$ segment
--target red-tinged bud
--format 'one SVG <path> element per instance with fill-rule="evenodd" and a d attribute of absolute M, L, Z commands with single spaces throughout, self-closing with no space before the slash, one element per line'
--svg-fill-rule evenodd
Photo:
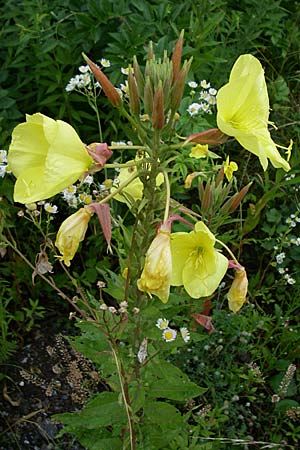
<path fill-rule="evenodd" d="M 136 56 L 134 56 L 133 59 L 133 66 L 135 78 L 136 80 L 139 97 L 142 98 L 144 93 L 144 88 L 145 84 L 143 75 L 138 64 Z"/>
<path fill-rule="evenodd" d="M 193 142 L 201 144 L 209 144 L 214 145 L 221 144 L 225 142 L 226 142 L 229 137 L 225 134 L 221 132 L 218 128 L 213 128 L 202 132 L 193 134 L 187 137 L 186 140 L 188 142 Z"/>
<path fill-rule="evenodd" d="M 140 112 L 140 104 L 139 99 L 138 90 L 135 77 L 133 74 L 133 71 L 131 66 L 129 66 L 128 79 L 129 100 L 130 110 L 132 114 L 138 115 Z"/>
<path fill-rule="evenodd" d="M 224 177 L 224 166 L 222 165 L 218 173 L 217 174 L 215 181 L 216 188 L 220 183 L 223 183 Z"/>
<path fill-rule="evenodd" d="M 191 58 L 189 61 L 185 61 L 183 66 L 179 73 L 178 74 L 173 86 L 171 98 L 171 107 L 173 111 L 175 111 L 179 108 L 182 98 L 185 86 L 186 79 L 192 60 Z"/>
<path fill-rule="evenodd" d="M 147 56 L 147 60 L 149 61 L 153 59 L 154 55 L 153 47 L 153 43 L 151 40 L 149 43 L 149 47 Z"/>
<path fill-rule="evenodd" d="M 164 108 L 164 96 L 163 91 L 162 84 L 160 81 L 157 91 L 155 92 L 153 104 L 152 120 L 152 124 L 155 130 L 156 129 L 162 129 L 165 123 Z"/>
<path fill-rule="evenodd" d="M 98 81 L 104 92 L 107 97 L 112 104 L 117 107 L 121 106 L 122 102 L 122 100 L 119 94 L 113 85 L 110 81 L 97 65 L 93 62 L 83 53 L 82 54 L 85 61 L 86 61 L 95 77 L 97 81 Z"/>
<path fill-rule="evenodd" d="M 177 80 L 180 70 L 181 60 L 182 54 L 183 42 L 184 30 L 182 30 L 178 40 L 177 40 L 172 57 L 171 62 L 172 60 L 173 70 L 173 83 Z"/>
<path fill-rule="evenodd" d="M 209 182 L 207 182 L 206 185 L 203 196 L 203 199 L 201 203 L 201 209 L 203 212 L 207 212 L 209 209 L 212 203 L 212 194 L 211 187 Z"/>
<path fill-rule="evenodd" d="M 249 189 L 252 184 L 252 182 L 247 185 L 243 187 L 241 191 L 235 194 L 221 207 L 220 211 L 221 213 L 225 213 L 229 212 L 231 213 L 235 211 L 240 204 L 247 193 Z"/>
<path fill-rule="evenodd" d="M 152 115 L 153 107 L 153 99 L 154 101 L 153 91 L 149 77 L 147 77 L 144 91 L 144 107 L 145 113 L 149 115 L 150 116 Z"/>

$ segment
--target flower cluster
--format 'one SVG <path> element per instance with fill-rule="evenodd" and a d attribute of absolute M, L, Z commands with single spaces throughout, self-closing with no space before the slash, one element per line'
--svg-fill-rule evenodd
<path fill-rule="evenodd" d="M 193 99 L 195 95 L 198 95 L 198 99 L 201 102 L 195 102 L 191 103 L 187 109 L 187 111 L 191 116 L 195 116 L 202 112 L 208 113 L 212 113 L 211 107 L 216 104 L 216 98 L 217 90 L 209 85 L 211 84 L 205 80 L 202 80 L 200 83 L 201 90 L 197 94 L 195 90 L 199 87 L 198 83 L 194 81 L 189 81 L 188 86 L 192 89 L 190 93 Z"/>
<path fill-rule="evenodd" d="M 169 327 L 169 320 L 161 318 L 159 318 L 156 323 L 157 328 L 161 330 L 162 330 L 162 339 L 166 341 L 167 342 L 171 342 L 175 340 L 177 336 L 177 331 L 174 329 Z M 180 331 L 181 336 L 185 343 L 188 343 L 190 339 L 190 334 L 189 330 L 185 327 L 180 327 L 179 331 Z"/>
<path fill-rule="evenodd" d="M 83 89 L 86 93 L 94 87 L 100 87 L 99 83 L 97 82 L 94 83 L 93 78 L 91 75 L 91 68 L 87 65 L 81 65 L 78 69 L 80 73 L 71 78 L 65 88 L 66 92 L 77 91 L 81 92 Z M 100 61 L 101 66 L 105 68 L 110 67 L 110 61 L 104 58 L 103 57 Z"/>

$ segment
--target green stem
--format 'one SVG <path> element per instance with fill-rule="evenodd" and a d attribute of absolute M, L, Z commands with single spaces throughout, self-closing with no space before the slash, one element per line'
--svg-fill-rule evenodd
<path fill-rule="evenodd" d="M 128 393 L 123 383 L 122 375 L 122 371 L 118 357 L 115 349 L 113 344 L 111 342 L 110 345 L 114 358 L 117 370 L 122 395 L 125 407 L 128 422 L 130 437 L 130 446 L 131 450 L 135 450 L 136 447 L 135 442 L 135 433 L 133 427 L 132 419 L 131 414 L 131 410 L 129 402 Z"/>
<path fill-rule="evenodd" d="M 217 239 L 216 240 L 217 244 L 218 243 L 225 248 L 232 258 L 236 264 L 240 266 L 240 264 L 233 253 L 226 244 L 225 244 L 221 241 Z"/>
<path fill-rule="evenodd" d="M 164 222 L 166 222 L 168 220 L 170 207 L 170 195 L 171 197 L 170 184 L 169 179 L 166 171 L 163 171 L 166 187 L 166 200 L 164 216 Z"/>

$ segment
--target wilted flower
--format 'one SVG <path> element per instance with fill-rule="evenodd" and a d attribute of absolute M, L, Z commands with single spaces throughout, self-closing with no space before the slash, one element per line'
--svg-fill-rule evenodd
<path fill-rule="evenodd" d="M 60 257 L 64 262 L 68 266 L 70 266 L 70 262 L 73 258 L 79 246 L 79 243 L 84 239 L 87 229 L 89 221 L 92 215 L 91 210 L 87 206 L 80 209 L 75 213 L 68 217 L 61 225 L 58 231 L 55 243 L 55 245 L 59 250 L 62 256 Z"/>
<path fill-rule="evenodd" d="M 229 304 L 229 309 L 235 313 L 239 311 L 245 302 L 247 293 L 248 285 L 247 273 L 244 267 L 239 268 L 241 269 L 236 270 L 234 279 L 232 284 L 227 295 L 228 300 Z"/>
<path fill-rule="evenodd" d="M 227 258 L 214 248 L 215 242 L 215 237 L 203 222 L 200 221 L 195 224 L 194 230 L 190 232 L 179 232 L 171 234 L 171 247 L 173 268 L 172 273 L 171 285 L 178 286 L 183 285 L 188 294 L 193 298 L 205 297 L 211 295 L 217 288 L 228 268 L 228 262 Z"/>
<path fill-rule="evenodd" d="M 68 123 L 58 120 L 56 121 L 40 113 L 26 116 L 26 122 L 18 125 L 13 131 L 11 144 L 9 149 L 8 160 L 12 171 L 17 178 L 14 190 L 14 201 L 22 203 L 29 203 L 40 200 L 46 199 L 58 193 L 81 177 L 88 169 L 93 162 L 76 132 Z"/>
<path fill-rule="evenodd" d="M 170 243 L 170 234 L 168 225 L 163 224 L 151 244 L 147 252 L 143 271 L 140 278 L 137 283 L 138 288 L 141 290 L 157 296 L 163 303 L 167 303 L 170 290 L 170 284 L 172 273 L 172 263 Z"/>
<path fill-rule="evenodd" d="M 286 171 L 291 170 L 288 162 L 282 158 L 273 141 L 267 127 L 269 122 L 269 99 L 263 69 L 259 61 L 253 56 L 249 54 L 239 56 L 232 69 L 228 83 L 220 89 L 217 95 L 217 123 L 220 130 L 227 135 L 232 136 L 246 149 L 259 157 L 263 170 L 267 169 L 269 159 L 274 167 L 278 168 L 282 168 Z"/>
<path fill-rule="evenodd" d="M 233 161 L 229 162 L 229 156 L 227 156 L 224 166 L 224 173 L 228 181 L 230 182 L 232 178 L 233 174 L 233 172 L 238 170 L 238 165 L 234 162 Z"/>

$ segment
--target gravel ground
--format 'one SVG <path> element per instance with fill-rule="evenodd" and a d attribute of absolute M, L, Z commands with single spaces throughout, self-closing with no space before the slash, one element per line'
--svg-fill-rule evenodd
<path fill-rule="evenodd" d="M 4 368 L 9 378 L 0 384 L 2 390 L 0 400 L 0 450 L 84 450 L 82 446 L 67 434 L 58 439 L 56 435 L 63 425 L 50 417 L 54 414 L 74 411 L 81 408 L 85 401 L 91 393 L 101 389 L 97 373 L 90 362 L 77 352 L 73 351 L 61 334 L 54 334 L 49 326 L 43 326 L 27 337 L 24 346 Z"/>

